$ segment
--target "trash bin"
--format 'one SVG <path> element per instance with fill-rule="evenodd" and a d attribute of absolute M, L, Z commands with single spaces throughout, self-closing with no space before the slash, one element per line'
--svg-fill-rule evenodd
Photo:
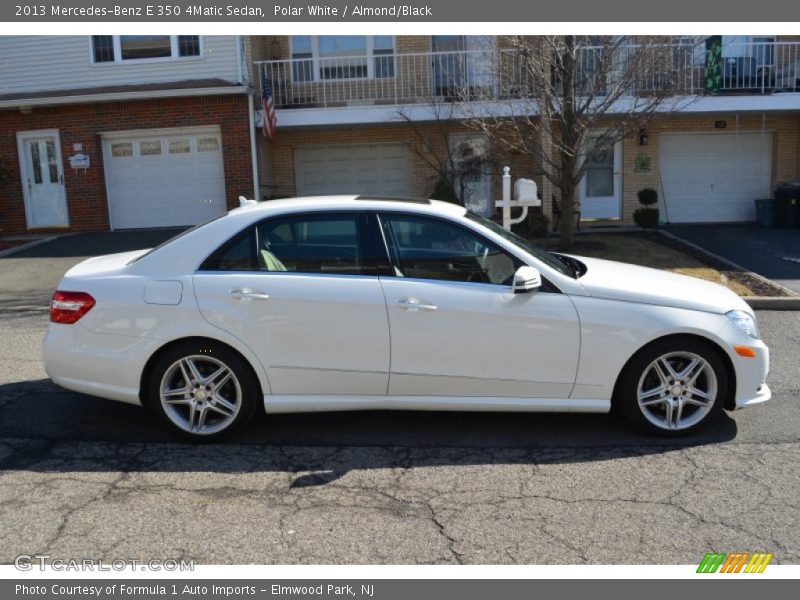
<path fill-rule="evenodd" d="M 774 215 L 774 224 L 778 227 L 800 227 L 800 182 L 794 182 L 792 183 L 784 183 L 777 187 L 775 192 Z"/>
<path fill-rule="evenodd" d="M 764 227 L 774 227 L 774 200 L 770 198 L 770 199 L 755 199 L 756 213 L 756 220 L 758 224 Z"/>

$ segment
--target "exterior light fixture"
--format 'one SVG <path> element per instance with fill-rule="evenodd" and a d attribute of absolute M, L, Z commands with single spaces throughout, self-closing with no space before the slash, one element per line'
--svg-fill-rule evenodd
<path fill-rule="evenodd" d="M 639 133 L 639 145 L 642 146 L 646 146 L 648 145 L 649 137 L 647 132 L 645 128 L 642 128 Z"/>

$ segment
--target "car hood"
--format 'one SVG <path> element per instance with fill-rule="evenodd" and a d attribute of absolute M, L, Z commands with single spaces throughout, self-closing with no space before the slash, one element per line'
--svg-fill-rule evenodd
<path fill-rule="evenodd" d="M 688 276 L 630 264 L 594 258 L 574 256 L 586 265 L 588 271 L 578 280 L 592 297 L 667 306 L 723 314 L 731 310 L 744 310 L 752 314 L 752 310 L 746 302 L 733 292 L 724 286 Z"/>

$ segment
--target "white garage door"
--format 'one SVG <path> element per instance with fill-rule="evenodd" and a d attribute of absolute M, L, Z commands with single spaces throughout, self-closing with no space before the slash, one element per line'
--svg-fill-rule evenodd
<path fill-rule="evenodd" d="M 310 146 L 295 149 L 295 166 L 297 195 L 366 194 L 398 195 L 407 196 L 411 193 L 410 155 L 408 146 L 401 144 L 360 144 L 354 145 Z"/>
<path fill-rule="evenodd" d="M 755 221 L 754 199 L 770 197 L 772 135 L 768 133 L 706 133 L 700 134 L 661 134 L 660 162 L 663 187 L 662 211 L 664 198 L 666 200 L 667 218 L 672 222 L 708 222 Z"/>
<path fill-rule="evenodd" d="M 205 130 L 193 130 L 190 134 L 175 130 L 163 130 L 156 133 L 128 132 L 104 137 L 103 146 L 111 225 L 114 229 L 179 226 L 198 224 L 225 211 L 225 186 L 220 133 L 218 127 Z"/>

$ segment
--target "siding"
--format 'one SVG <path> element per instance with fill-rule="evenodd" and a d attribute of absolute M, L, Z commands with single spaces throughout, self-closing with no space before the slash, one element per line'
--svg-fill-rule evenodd
<path fill-rule="evenodd" d="M 159 83 L 184 80 L 218 78 L 234 82 L 237 78 L 237 61 L 235 36 L 203 36 L 204 52 L 202 58 L 193 58 L 119 64 L 115 63 L 93 64 L 91 60 L 91 36 L 0 36 L 0 94 L 9 93 L 72 89 L 124 84 Z"/>

